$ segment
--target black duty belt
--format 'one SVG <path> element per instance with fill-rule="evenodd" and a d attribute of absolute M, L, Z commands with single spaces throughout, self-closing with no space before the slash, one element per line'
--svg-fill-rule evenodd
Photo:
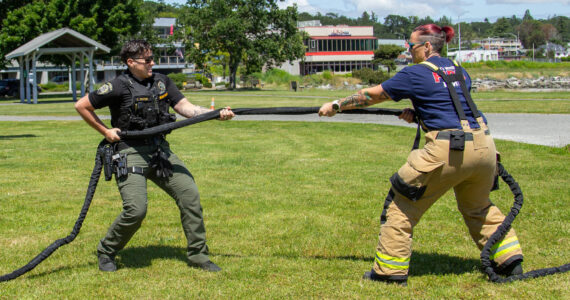
<path fill-rule="evenodd" d="M 453 131 L 441 131 L 437 133 L 436 139 L 443 140 L 450 140 L 451 134 L 451 132 L 455 132 Z M 473 141 L 473 134 L 470 132 L 465 132 L 465 141 Z M 490 130 L 486 129 L 488 130 L 485 130 L 485 135 L 490 135 Z"/>

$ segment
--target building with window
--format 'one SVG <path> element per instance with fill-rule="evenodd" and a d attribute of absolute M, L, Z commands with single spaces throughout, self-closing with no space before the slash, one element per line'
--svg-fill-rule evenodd
<path fill-rule="evenodd" d="M 498 59 L 503 60 L 511 60 L 520 59 L 522 52 L 523 46 L 518 38 L 507 38 L 489 37 L 484 39 L 478 40 L 472 40 L 471 43 L 475 43 L 480 45 L 481 49 L 488 50 L 497 50 L 498 54 Z"/>
<path fill-rule="evenodd" d="M 284 64 L 281 68 L 295 75 L 305 75 L 323 72 L 327 70 L 336 73 L 349 73 L 355 70 L 366 68 L 375 68 L 372 64 L 373 55 L 373 51 L 378 48 L 378 39 L 373 36 L 373 26 L 350 26 L 346 25 L 328 26 L 321 26 L 319 21 L 309 21 L 307 22 L 299 22 L 298 27 L 299 31 L 308 33 L 308 38 L 304 40 L 306 50 L 304 58 L 302 60 Z"/>
<path fill-rule="evenodd" d="M 459 62 L 472 62 L 491 61 L 495 61 L 499 60 L 499 55 L 498 50 L 483 50 L 480 49 L 476 50 L 471 50 L 451 51 L 447 53 L 448 57 L 455 60 Z"/>

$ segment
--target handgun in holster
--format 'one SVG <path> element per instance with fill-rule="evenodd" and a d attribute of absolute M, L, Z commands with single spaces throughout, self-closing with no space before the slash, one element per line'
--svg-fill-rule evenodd
<path fill-rule="evenodd" d="M 100 154 L 103 164 L 104 173 L 105 179 L 106 181 L 110 181 L 112 179 L 113 169 L 113 158 L 112 160 L 113 152 L 113 148 L 111 144 L 107 144 L 100 149 Z"/>
<path fill-rule="evenodd" d="M 113 169 L 115 173 L 116 178 L 120 178 L 128 175 L 127 162 L 127 158 L 126 160 L 127 155 L 123 153 L 117 153 L 112 156 L 113 165 Z"/>

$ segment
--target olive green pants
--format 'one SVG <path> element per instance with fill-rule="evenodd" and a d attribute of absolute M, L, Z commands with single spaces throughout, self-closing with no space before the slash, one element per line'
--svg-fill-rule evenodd
<path fill-rule="evenodd" d="M 106 235 L 99 243 L 97 249 L 98 254 L 113 257 L 126 245 L 140 227 L 146 215 L 148 202 L 147 193 L 147 179 L 151 180 L 172 197 L 178 206 L 183 230 L 187 240 L 187 255 L 189 262 L 199 264 L 208 261 L 208 248 L 206 244 L 205 229 L 198 190 L 193 177 L 184 164 L 170 149 L 168 142 L 163 141 L 160 146 L 163 151 L 168 154 L 170 162 L 173 166 L 173 176 L 165 179 L 157 177 L 155 171 L 148 166 L 152 156 L 157 146 L 149 146 L 133 147 L 125 149 L 119 152 L 127 154 L 127 164 L 129 168 L 135 166 L 144 168 L 144 174 L 130 173 L 126 176 L 116 180 L 123 202 L 123 210 L 111 225 Z"/>

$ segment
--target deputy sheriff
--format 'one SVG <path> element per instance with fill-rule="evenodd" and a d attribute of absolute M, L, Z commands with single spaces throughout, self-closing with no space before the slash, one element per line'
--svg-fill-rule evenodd
<path fill-rule="evenodd" d="M 385 202 L 376 254 L 372 271 L 364 273 L 364 279 L 402 284 L 407 284 L 410 261 L 413 229 L 427 209 L 449 189 L 453 188 L 459 209 L 474 241 L 480 250 L 505 217 L 489 198 L 494 182 L 497 165 L 497 152 L 482 112 L 478 111 L 470 96 L 471 79 L 464 69 L 449 59 L 440 57 L 440 53 L 445 43 L 450 41 L 454 34 L 453 28 L 447 26 L 441 27 L 434 24 L 427 24 L 415 28 L 408 43 L 415 65 L 404 68 L 393 77 L 379 85 L 362 90 L 354 95 L 321 105 L 319 116 L 333 116 L 339 111 L 364 107 L 390 100 L 398 101 L 405 98 L 411 99 L 414 109 L 406 109 L 399 117 L 411 123 L 416 118 L 426 133 L 424 149 L 415 149 L 409 155 L 406 163 L 390 178 L 391 188 Z M 496 273 L 509 276 L 522 273 L 522 252 L 515 232 L 512 228 L 503 238 L 493 246 L 491 255 Z"/>
<path fill-rule="evenodd" d="M 179 114 L 187 118 L 191 118 L 210 111 L 206 108 L 191 104 L 182 94 L 168 77 L 161 74 L 153 73 L 154 60 L 151 45 L 143 40 L 132 40 L 124 44 L 120 53 L 121 58 L 128 68 L 126 72 L 101 86 L 95 93 L 90 93 L 81 98 L 75 105 L 76 110 L 88 124 L 104 136 L 106 140 L 112 144 L 124 168 L 115 179 L 123 202 L 123 210 L 110 227 L 106 235 L 97 245 L 98 264 L 100 271 L 117 271 L 115 259 L 117 254 L 128 242 L 140 227 L 147 212 L 147 178 L 154 182 L 174 199 L 180 211 L 182 227 L 187 240 L 187 257 L 190 266 L 212 272 L 216 272 L 222 269 L 210 261 L 199 193 L 193 177 L 184 164 L 170 149 L 164 135 L 159 135 L 144 140 L 121 140 L 118 133 L 123 130 L 140 130 L 175 121 L 175 115 L 169 112 L 170 106 Z M 108 128 L 95 113 L 95 109 L 109 106 L 112 128 Z M 235 116 L 230 107 L 220 110 L 220 120 L 229 120 Z"/>

